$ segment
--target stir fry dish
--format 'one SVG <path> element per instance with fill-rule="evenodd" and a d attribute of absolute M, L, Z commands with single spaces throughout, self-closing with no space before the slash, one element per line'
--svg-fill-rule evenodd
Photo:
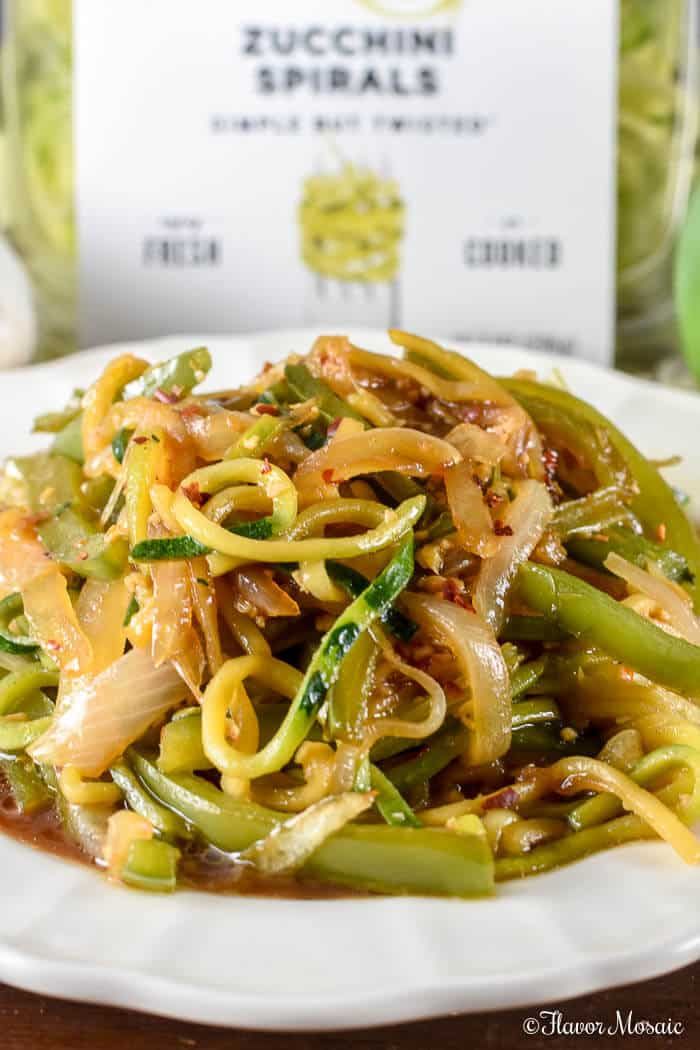
<path fill-rule="evenodd" d="M 559 384 L 538 382 L 530 373 L 496 380 L 462 355 L 411 334 L 390 332 L 401 357 L 372 353 L 339 336 L 323 337 L 237 388 L 195 395 L 212 362 L 201 347 L 156 366 L 121 355 L 62 411 L 39 417 L 34 429 L 53 435 L 47 451 L 6 461 L 0 484 L 0 739 L 3 828 L 53 849 L 58 841 L 129 886 L 165 892 L 184 885 L 226 891 L 316 894 L 353 891 L 470 897 L 491 894 L 497 881 L 539 873 L 610 847 L 641 839 L 663 839 L 689 864 L 700 860 L 691 825 L 700 818 L 700 547 L 679 495 L 608 419 Z"/>

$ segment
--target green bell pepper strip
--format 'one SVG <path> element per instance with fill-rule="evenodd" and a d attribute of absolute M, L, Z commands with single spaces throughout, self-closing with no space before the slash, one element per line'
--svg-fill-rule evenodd
<path fill-rule="evenodd" d="M 104 534 L 82 513 L 70 506 L 64 508 L 58 515 L 39 525 L 37 530 L 43 544 L 54 560 L 59 562 L 81 577 L 106 581 L 117 579 L 122 576 L 127 563 L 128 545 L 121 537 L 107 544 Z"/>
<path fill-rule="evenodd" d="M 208 349 L 201 347 L 177 355 L 164 362 L 150 367 L 137 379 L 127 385 L 122 392 L 123 399 L 127 400 L 136 397 L 152 397 L 158 391 L 178 394 L 182 396 L 191 393 L 192 389 L 204 380 L 211 368 L 212 362 Z"/>
<path fill-rule="evenodd" d="M 598 754 L 603 743 L 597 734 L 581 734 L 571 741 L 563 740 L 560 734 L 560 722 L 543 722 L 525 724 L 513 729 L 511 740 L 511 753 L 525 752 L 546 754 L 551 753 L 560 757 L 576 755 L 594 756 Z"/>
<path fill-rule="evenodd" d="M 82 437 L 82 411 L 63 427 L 56 435 L 51 447 L 52 452 L 63 456 L 79 465 L 84 464 L 84 453 Z"/>
<path fill-rule="evenodd" d="M 15 619 L 23 614 L 23 601 L 20 593 L 13 593 L 0 601 L 0 650 L 13 654 L 28 654 L 35 653 L 41 647 L 29 637 L 13 633 L 9 629 L 9 624 Z"/>
<path fill-rule="evenodd" d="M 178 392 L 180 396 L 188 395 L 194 387 L 205 378 L 211 367 L 211 356 L 206 348 L 199 348 L 176 356 L 162 364 L 153 366 L 145 371 L 139 378 L 126 386 L 122 392 L 122 398 L 127 399 L 138 396 L 151 397 L 159 390 L 167 393 Z M 52 452 L 59 453 L 78 464 L 84 464 L 84 452 L 82 440 L 82 412 L 78 412 L 57 434 L 52 446 Z"/>
<path fill-rule="evenodd" d="M 335 561 L 330 560 L 326 562 L 328 574 L 332 581 L 344 588 L 352 598 L 358 597 L 370 582 L 356 570 Z M 399 611 L 390 607 L 379 619 L 393 635 L 401 641 L 406 642 L 410 641 L 418 630 L 418 625 Z"/>
<path fill-rule="evenodd" d="M 563 640 L 567 635 L 558 626 L 544 616 L 516 615 L 510 615 L 498 637 L 503 642 L 554 642 Z"/>
<path fill-rule="evenodd" d="M 649 561 L 656 563 L 667 578 L 677 582 L 690 580 L 690 575 L 685 557 L 664 545 L 649 540 L 627 529 L 609 528 L 605 530 L 605 538 L 601 539 L 573 536 L 565 542 L 568 553 L 576 560 L 606 573 L 605 561 L 608 555 L 615 552 L 628 561 L 646 570 Z"/>
<path fill-rule="evenodd" d="M 158 769 L 167 774 L 190 772 L 212 768 L 212 764 L 205 754 L 202 746 L 201 714 L 198 709 L 190 714 L 173 719 L 165 724 L 160 732 L 159 755 L 157 761 Z M 282 718 L 278 719 L 277 725 L 281 724 Z"/>
<path fill-rule="evenodd" d="M 513 704 L 512 713 L 512 730 L 516 731 L 526 726 L 544 723 L 561 723 L 561 714 L 559 708 L 555 701 L 545 698 L 539 698 L 535 700 L 524 700 Z"/>
<path fill-rule="evenodd" d="M 45 669 L 35 662 L 25 670 L 11 672 L 0 680 L 0 716 L 16 712 L 21 699 L 38 689 L 49 687 L 57 687 L 59 683 L 59 672 Z"/>
<path fill-rule="evenodd" d="M 554 842 L 536 847 L 525 855 L 499 858 L 495 861 L 495 877 L 497 882 L 533 875 L 554 869 L 597 852 L 632 841 L 655 838 L 655 832 L 634 814 L 629 814 L 595 827 L 571 834 Z"/>
<path fill-rule="evenodd" d="M 177 881 L 177 867 L 180 856 L 180 851 L 166 842 L 156 839 L 145 840 L 141 839 L 133 841 L 129 848 L 126 862 L 119 875 L 122 881 L 133 888 L 154 892 L 174 892 Z"/>
<path fill-rule="evenodd" d="M 227 460 L 248 457 L 256 458 L 261 456 L 271 441 L 283 430 L 289 425 L 288 418 L 276 416 L 263 415 L 242 433 L 226 452 L 223 458 Z"/>
<path fill-rule="evenodd" d="M 52 716 L 42 717 L 25 721 L 21 721 L 14 718 L 2 716 L 0 720 L 0 753 L 12 753 L 24 750 L 49 728 L 52 721 Z"/>
<path fill-rule="evenodd" d="M 351 418 L 361 422 L 368 428 L 368 423 L 362 415 L 355 410 L 345 401 L 339 397 L 322 381 L 314 377 L 307 367 L 302 364 L 286 364 L 285 369 L 285 377 L 291 394 L 301 402 L 314 398 L 317 402 L 319 413 L 326 423 L 342 418 Z"/>
<path fill-rule="evenodd" d="M 60 562 L 80 576 L 110 581 L 122 575 L 126 564 L 127 546 L 122 539 L 106 545 L 104 535 L 92 522 L 86 511 L 81 493 L 82 473 L 79 466 L 63 455 L 40 453 L 33 456 L 18 458 L 12 461 L 14 469 L 19 472 L 25 484 L 30 510 L 45 517 L 37 525 L 37 532 L 44 546 L 53 559 Z"/>
<path fill-rule="evenodd" d="M 581 533 L 600 532 L 616 524 L 630 519 L 631 513 L 627 504 L 631 495 L 628 491 L 617 486 L 610 486 L 595 491 L 587 496 L 559 504 L 554 510 L 551 526 L 557 534 L 565 540 L 569 537 Z"/>
<path fill-rule="evenodd" d="M 226 771 L 232 775 L 250 779 L 281 769 L 290 760 L 307 735 L 339 674 L 342 662 L 362 633 L 387 610 L 410 581 L 413 574 L 413 534 L 404 539 L 391 560 L 380 574 L 341 614 L 319 644 L 281 726 L 273 738 L 255 755 L 246 755 L 231 749 L 230 767 Z M 216 674 L 207 689 L 216 688 Z M 207 699 L 205 694 L 205 717 Z"/>
<path fill-rule="evenodd" d="M 159 804 L 150 793 L 145 790 L 140 781 L 127 761 L 121 760 L 110 767 L 110 774 L 113 780 L 121 790 L 130 808 L 148 820 L 159 833 L 169 839 L 191 839 L 191 832 L 184 820 L 167 808 Z"/>
<path fill-rule="evenodd" d="M 370 788 L 378 793 L 375 802 L 375 806 L 388 825 L 396 827 L 422 827 L 421 822 L 395 786 L 376 765 L 371 764 L 370 769 Z"/>
<path fill-rule="evenodd" d="M 644 617 L 578 578 L 556 569 L 526 562 L 519 570 L 517 585 L 520 598 L 530 607 L 551 618 L 569 633 L 594 646 L 648 678 L 686 696 L 700 699 L 700 647 L 669 634 Z"/>
<path fill-rule="evenodd" d="M 467 897 L 491 894 L 493 885 L 493 859 L 487 844 L 481 836 L 460 836 L 436 829 L 371 825 L 349 825 L 330 838 L 314 853 L 302 870 L 303 875 L 359 889 L 391 894 L 405 893 Z M 211 844 L 224 852 L 235 853 L 244 850 L 284 822 L 287 817 L 253 803 L 236 800 L 200 778 L 189 776 L 167 777 L 141 754 L 134 757 L 135 769 L 147 788 L 163 803 L 182 815 Z"/>
<path fill-rule="evenodd" d="M 417 754 L 383 771 L 398 790 L 403 792 L 429 780 L 465 751 L 468 744 L 469 731 L 455 720 L 451 720 L 431 738 Z"/>
<path fill-rule="evenodd" d="M 38 772 L 33 762 L 25 756 L 20 756 L 15 759 L 0 759 L 0 768 L 7 781 L 16 804 L 21 814 L 32 814 L 48 806 L 52 800 L 52 796 L 46 784 Z"/>
<path fill-rule="evenodd" d="M 544 673 L 546 665 L 546 661 L 544 657 L 540 658 L 521 665 L 510 675 L 511 695 L 513 700 L 526 693 L 535 686 Z"/>
<path fill-rule="evenodd" d="M 581 428 L 588 427 L 602 430 L 625 466 L 638 491 L 630 498 L 630 508 L 650 535 L 655 535 L 659 525 L 665 525 L 668 547 L 684 557 L 694 580 L 691 591 L 696 611 L 700 611 L 700 545 L 695 528 L 677 502 L 671 488 L 658 471 L 609 420 L 590 405 L 567 392 L 532 381 L 521 379 L 507 379 L 500 382 L 519 401 L 537 423 L 543 413 L 552 411 Z"/>

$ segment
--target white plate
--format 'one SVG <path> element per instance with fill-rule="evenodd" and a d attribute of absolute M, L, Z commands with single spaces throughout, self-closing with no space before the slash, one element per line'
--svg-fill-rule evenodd
<path fill-rule="evenodd" d="M 667 846 L 653 843 L 626 846 L 537 878 L 500 886 L 494 899 L 476 902 L 409 898 L 303 901 L 209 896 L 186 891 L 162 898 L 111 886 L 95 870 L 51 857 L 0 835 L 0 979 L 40 993 L 141 1009 L 194 1021 L 266 1029 L 328 1029 L 407 1021 L 451 1012 L 506 1008 L 563 998 L 661 974 L 700 958 L 700 872 L 682 864 Z M 680 452 L 687 458 L 672 479 L 700 495 L 700 452 L 696 439 L 700 402 L 692 395 L 672 391 L 583 364 L 517 349 L 471 346 L 471 356 L 498 374 L 528 366 L 547 376 L 556 363 L 573 389 L 608 413 L 648 454 L 661 458 Z M 1 453 L 36 448 L 42 441 L 26 436 L 31 419 L 38 412 L 60 406 L 74 387 L 89 384 L 115 347 L 34 368 L 2 374 Z M 215 356 L 212 384 L 228 387 L 255 373 L 263 362 L 309 346 L 311 332 L 238 338 L 174 338 L 128 348 L 155 360 L 206 341 Z M 384 334 L 357 333 L 367 346 L 389 349 Z"/>

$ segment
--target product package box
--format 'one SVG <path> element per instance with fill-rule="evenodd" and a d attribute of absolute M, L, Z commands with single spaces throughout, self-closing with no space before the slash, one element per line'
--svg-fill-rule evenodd
<path fill-rule="evenodd" d="M 552 0 L 314 0 L 201 0 L 174 4 L 167 0 L 73 0 L 73 97 L 80 340 L 85 345 L 177 331 L 226 332 L 296 326 L 397 325 L 450 337 L 515 341 L 605 362 L 612 358 L 615 266 L 615 165 L 618 4 L 613 0 L 566 4 Z"/>

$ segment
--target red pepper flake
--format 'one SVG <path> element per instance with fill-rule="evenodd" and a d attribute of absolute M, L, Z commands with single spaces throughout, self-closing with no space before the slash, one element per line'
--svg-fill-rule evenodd
<path fill-rule="evenodd" d="M 197 507 L 201 507 L 208 497 L 207 493 L 202 493 L 197 482 L 193 482 L 192 484 L 186 486 L 182 486 L 181 490 L 188 500 Z"/>
<path fill-rule="evenodd" d="M 142 436 L 137 436 L 132 439 L 135 444 L 140 445 L 147 443 L 148 437 L 141 435 Z"/>
<path fill-rule="evenodd" d="M 83 551 L 79 553 L 78 552 L 77 559 L 81 561 L 85 561 L 89 559 L 89 555 L 87 551 Z"/>
<path fill-rule="evenodd" d="M 336 433 L 342 421 L 341 417 L 335 417 L 327 427 L 327 437 L 329 438 L 333 437 Z"/>
<path fill-rule="evenodd" d="M 486 493 L 485 500 L 488 507 L 491 508 L 498 506 L 505 502 L 505 495 L 494 490 L 490 490 Z"/>
<path fill-rule="evenodd" d="M 161 388 L 157 388 L 154 392 L 153 399 L 158 402 L 165 404 L 175 404 L 179 399 L 179 394 L 175 392 L 174 388 L 170 391 L 166 391 Z"/>
<path fill-rule="evenodd" d="M 494 521 L 494 531 L 495 535 L 500 536 L 513 536 L 513 531 L 512 527 L 506 524 L 499 520 Z"/>
<path fill-rule="evenodd" d="M 269 459 L 265 456 L 262 463 L 261 472 L 264 475 L 271 473 L 271 465 Z"/>
<path fill-rule="evenodd" d="M 657 539 L 661 542 L 665 542 L 667 537 L 667 527 L 665 523 L 660 523 L 656 529 L 656 535 Z"/>
<path fill-rule="evenodd" d="M 254 408 L 254 412 L 258 415 L 279 416 L 279 408 L 273 404 L 262 402 L 258 402 Z"/>
<path fill-rule="evenodd" d="M 54 652 L 58 652 L 61 648 L 61 644 L 58 640 L 49 639 L 46 643 L 46 647 L 49 651 Z"/>
<path fill-rule="evenodd" d="M 622 680 L 627 681 L 634 681 L 634 671 L 630 668 L 623 665 L 620 669 L 620 676 Z"/>
<path fill-rule="evenodd" d="M 333 468 L 329 468 L 322 471 L 322 479 L 325 484 L 332 484 L 334 480 L 334 472 Z"/>

